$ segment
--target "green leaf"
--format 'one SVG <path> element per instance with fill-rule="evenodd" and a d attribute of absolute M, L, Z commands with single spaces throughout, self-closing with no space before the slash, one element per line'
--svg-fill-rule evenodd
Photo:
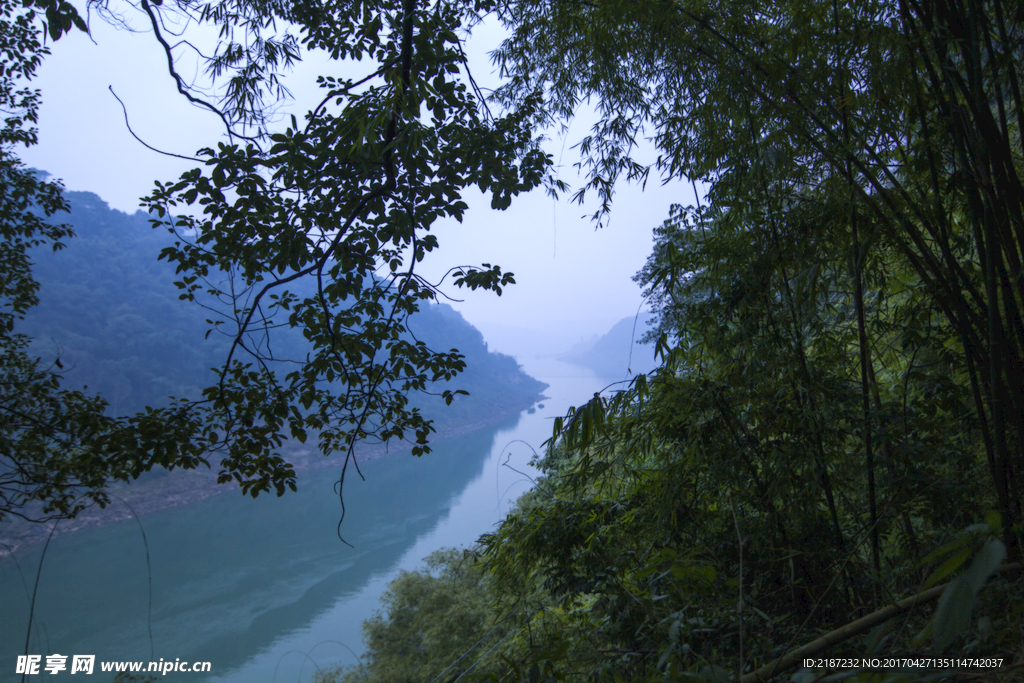
<path fill-rule="evenodd" d="M 941 595 L 931 624 L 933 647 L 940 652 L 946 648 L 970 627 L 972 610 L 977 594 L 987 580 L 996 570 L 1006 556 L 1006 549 L 1003 543 L 996 539 L 989 539 L 977 554 L 966 572 L 948 585 Z"/>
<path fill-rule="evenodd" d="M 973 548 L 967 545 L 958 549 L 955 553 L 938 567 L 932 573 L 922 586 L 923 591 L 938 584 L 957 571 L 972 555 Z"/>
<path fill-rule="evenodd" d="M 985 516 L 985 520 L 992 532 L 997 533 L 1001 531 L 1002 527 L 1002 516 L 997 510 L 989 510 Z"/>
<path fill-rule="evenodd" d="M 727 670 L 717 665 L 711 665 L 703 667 L 699 674 L 700 678 L 710 683 L 732 683 L 732 678 Z"/>
<path fill-rule="evenodd" d="M 872 656 L 878 654 L 884 644 L 885 637 L 891 633 L 897 625 L 896 620 L 891 619 L 875 627 L 865 638 L 865 647 L 864 651 L 866 656 Z"/>
<path fill-rule="evenodd" d="M 1005 560 L 1007 553 L 1005 545 L 999 539 L 989 539 L 977 554 L 968 569 L 963 575 L 963 579 L 975 595 L 978 593 L 990 576 L 994 574 L 1001 563 Z"/>
<path fill-rule="evenodd" d="M 971 623 L 971 613 L 975 597 L 975 593 L 962 577 L 950 583 L 943 592 L 939 599 L 935 614 L 932 621 L 933 626 L 932 639 L 933 646 L 937 652 L 943 651 L 952 643 L 954 639 L 969 628 Z"/>

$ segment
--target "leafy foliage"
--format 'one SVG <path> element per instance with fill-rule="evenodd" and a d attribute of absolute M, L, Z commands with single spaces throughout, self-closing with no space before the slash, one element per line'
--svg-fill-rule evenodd
<path fill-rule="evenodd" d="M 228 94 L 228 142 L 200 152 L 205 165 L 155 189 L 146 205 L 177 242 L 164 251 L 186 300 L 212 298 L 231 345 L 217 381 L 198 402 L 172 405 L 192 436 L 189 448 L 132 466 L 137 469 L 219 449 L 223 476 L 253 493 L 293 485 L 291 467 L 275 453 L 284 438 L 316 430 L 322 451 L 351 450 L 360 438 L 412 438 L 423 453 L 433 425 L 407 396 L 464 371 L 459 352 L 438 353 L 409 333 L 409 320 L 440 286 L 423 280 L 416 266 L 439 245 L 429 229 L 438 218 L 464 218 L 463 191 L 474 185 L 504 209 L 516 194 L 544 184 L 549 160 L 537 143 L 535 127 L 570 116 L 585 98 L 597 103 L 600 121 L 578 147 L 589 181 L 575 196 L 598 192 L 598 221 L 610 211 L 616 179 L 687 178 L 708 184 L 707 205 L 674 208 L 639 279 L 658 308 L 657 346 L 665 364 L 614 396 L 599 396 L 557 421 L 552 446 L 539 464 L 547 474 L 500 529 L 483 540 L 484 586 L 511 630 L 488 674 L 495 680 L 759 679 L 758 669 L 801 643 L 926 588 L 939 602 L 932 616 L 917 611 L 829 654 L 941 651 L 1020 656 L 1021 574 L 1002 574 L 1001 560 L 1021 558 L 1024 455 L 1024 194 L 1022 186 L 1021 7 L 1001 0 L 920 3 L 708 0 L 521 0 L 506 2 L 359 0 L 203 6 L 202 19 L 246 28 L 250 46 L 210 64 L 257 76 Z M 460 649 L 430 621 L 483 624 L 478 601 L 449 613 L 429 581 L 409 576 L 388 597 L 389 614 L 368 629 L 379 657 L 351 677 L 416 678 Z M 323 76 L 324 102 L 282 134 L 239 136 L 233 124 L 260 126 L 258 96 L 299 44 L 372 66 L 361 80 Z M 466 71 L 459 32 L 494 10 L 511 35 L 494 55 L 509 80 L 493 99 L 506 110 L 494 117 Z M 282 376 L 267 338 L 277 327 L 300 331 L 313 350 Z M 453 267 L 456 285 L 499 291 L 515 279 L 494 265 Z M 268 49 L 255 32 L 279 19 L 295 22 L 301 37 Z M 659 157 L 649 165 L 634 157 L 642 135 L 651 135 Z M 162 8 L 142 1 L 158 39 Z"/>
<path fill-rule="evenodd" d="M 496 54 L 511 79 L 499 96 L 511 106 L 543 93 L 550 116 L 568 116 L 582 98 L 593 96 L 602 115 L 592 134 L 579 144 L 590 178 L 586 190 L 597 191 L 607 211 L 616 177 L 646 178 L 650 171 L 708 182 L 712 210 L 726 220 L 769 230 L 762 222 L 793 225 L 790 215 L 815 220 L 824 212 L 839 229 L 825 232 L 848 261 L 858 334 L 862 414 L 870 411 L 872 352 L 864 329 L 870 264 L 905 271 L 927 305 L 951 330 L 960 351 L 1000 511 L 1007 521 L 1005 542 L 1015 558 L 1019 541 L 1008 532 L 1021 518 L 1020 472 L 1024 472 L 1024 411 L 1021 310 L 1022 214 L 1020 183 L 1020 93 L 1019 6 L 995 0 L 958 5 L 875 2 L 842 7 L 830 2 L 728 3 L 642 1 L 628 4 L 611 1 L 552 3 L 527 1 L 516 3 L 505 18 L 513 35 Z M 647 125 L 660 152 L 655 165 L 643 165 L 633 157 L 636 140 Z M 885 248 L 886 258 L 874 260 L 872 248 Z M 868 461 L 874 448 L 865 440 Z"/>
<path fill-rule="evenodd" d="M 497 661 L 497 655 L 486 656 L 489 650 L 499 644 L 507 629 L 496 623 L 489 607 L 491 596 L 485 576 L 472 553 L 448 549 L 435 552 L 427 558 L 425 570 L 401 573 L 390 585 L 382 597 L 384 612 L 380 612 L 362 625 L 367 647 L 361 666 L 347 669 L 339 668 L 318 673 L 314 680 L 320 683 L 368 683 L 405 680 L 427 682 L 444 671 L 443 680 L 451 680 L 467 672 L 472 664 L 485 667 Z"/>
<path fill-rule="evenodd" d="M 597 397 L 556 422 L 551 447 L 538 464 L 547 474 L 500 528 L 480 541 L 500 614 L 519 614 L 491 680 L 755 680 L 790 673 L 770 664 L 802 644 L 831 643 L 826 656 L 952 652 L 999 656 L 1019 667 L 1024 599 L 1020 567 L 1022 542 L 1021 475 L 1024 470 L 1022 279 L 1024 207 L 1021 203 L 1021 7 L 996 0 L 961 3 L 676 2 L 597 0 L 554 2 L 509 2 L 501 15 L 511 36 L 494 54 L 509 79 L 496 98 L 509 108 L 540 98 L 545 121 L 568 119 L 584 99 L 595 103 L 600 119 L 578 148 L 589 180 L 576 197 L 595 191 L 601 200 L 598 221 L 610 210 L 617 178 L 645 181 L 653 173 L 707 183 L 706 204 L 676 208 L 656 233 L 656 249 L 637 278 L 657 308 L 656 342 L 664 365 L 617 394 Z M 912 596 L 938 601 L 933 611 L 908 608 L 869 634 L 849 624 Z M 837 679 L 892 680 L 952 676 L 954 671 L 841 672 Z M 639 138 L 651 135 L 659 156 L 651 165 L 638 161 Z M 794 680 L 816 680 L 823 672 L 815 669 Z"/>
<path fill-rule="evenodd" d="M 460 193 L 470 185 L 492 194 L 492 208 L 505 209 L 513 196 L 541 184 L 550 161 L 530 134 L 530 105 L 504 118 L 491 117 L 459 75 L 466 63 L 456 32 L 473 9 L 470 4 L 446 3 L 428 9 L 410 0 L 323 6 L 301 20 L 304 44 L 327 52 L 336 60 L 370 59 L 378 66 L 359 82 L 327 76 L 319 79 L 325 98 L 300 127 L 295 119 L 287 132 L 270 136 L 271 146 L 225 144 L 199 152 L 207 166 L 187 173 L 175 184 L 160 184 L 146 201 L 156 224 L 173 232 L 176 242 L 161 254 L 176 266 L 183 297 L 192 300 L 200 294 L 221 299 L 220 318 L 210 322 L 229 328 L 232 342 L 217 385 L 204 390 L 205 418 L 228 446 L 228 473 L 245 469 L 257 452 L 268 458 L 286 433 L 298 438 L 315 429 L 322 452 L 345 451 L 342 480 L 358 439 L 415 439 L 414 454 L 426 453 L 433 426 L 408 399 L 410 392 L 425 392 L 432 381 L 451 379 L 466 368 L 461 353 L 437 352 L 406 336 L 408 318 L 437 291 L 416 272 L 417 264 L 438 245 L 429 227 L 441 217 L 462 218 L 467 207 Z M 299 330 L 314 350 L 283 377 L 267 364 L 276 359 L 262 340 L 278 326 Z M 497 266 L 453 268 L 458 285 L 499 291 L 515 279 Z M 243 487 L 282 486 L 292 480 L 287 467 L 261 468 L 258 484 L 242 477 Z M 201 208 L 201 216 L 174 216 L 182 207 Z M 248 432 L 256 423 L 265 426 L 256 436 Z M 300 280 L 314 284 L 303 291 Z"/>
<path fill-rule="evenodd" d="M 409 330 L 409 319 L 439 291 L 416 272 L 417 264 L 438 245 L 429 228 L 440 217 L 462 218 L 467 207 L 459 196 L 470 185 L 492 194 L 492 207 L 506 209 L 514 195 L 540 185 L 551 162 L 531 134 L 532 106 L 506 117 L 494 118 L 462 75 L 466 65 L 457 31 L 482 8 L 470 2 L 421 7 L 412 0 L 316 6 L 311 4 L 143 2 L 139 8 L 166 54 L 180 94 L 222 117 L 229 141 L 200 152 L 206 167 L 188 172 L 176 183 L 159 184 L 146 202 L 155 227 L 166 228 L 176 239 L 160 256 L 176 268 L 181 297 L 212 309 L 208 332 L 227 329 L 230 342 L 217 377 L 192 400 L 183 398 L 122 420 L 103 417 L 104 401 L 58 392 L 57 375 L 11 360 L 13 401 L 7 412 L 41 417 L 38 427 L 18 421 L 10 430 L 22 440 L 10 446 L 12 495 L 5 513 L 37 499 L 64 516 L 80 510 L 77 491 L 102 504 L 106 479 L 135 477 L 153 467 L 195 467 L 220 457 L 219 482 L 236 481 L 249 495 L 295 488 L 293 467 L 278 453 L 286 437 L 303 441 L 313 431 L 324 454 L 343 450 L 342 482 L 359 440 L 411 439 L 416 455 L 429 452 L 428 438 L 436 428 L 411 395 L 432 393 L 436 382 L 451 380 L 466 369 L 459 350 L 435 351 Z M 323 76 L 324 101 L 299 124 L 268 138 L 265 96 L 282 94 L 277 72 L 297 60 L 299 44 L 329 52 L 335 61 L 368 59 L 377 65 L 360 81 Z M 227 78 L 223 111 L 178 75 L 175 50 L 164 37 L 164 20 L 176 13 L 220 27 L 222 40 L 206 64 L 212 78 Z M 492 264 L 453 267 L 456 285 L 496 291 L 515 282 L 513 275 Z M 54 40 L 75 26 L 85 29 L 73 5 L 45 5 Z M 12 225 L 22 225 L 26 243 L 65 236 L 12 214 Z M 50 197 L 45 213 L 64 208 L 54 188 L 46 197 L 30 187 L 18 211 Z M 43 50 L 30 41 L 23 66 L 10 67 L 9 74 L 29 76 Z M 30 9 L 12 35 L 12 46 L 35 36 Z M 29 93 L 21 105 L 28 113 L 9 125 L 15 131 L 34 115 L 38 95 Z M 66 474 L 50 452 L 85 453 Z M 278 20 L 292 23 L 301 36 L 267 37 Z M 31 284 L 18 289 L 17 315 L 33 302 Z M 71 418 L 42 411 L 43 404 L 75 408 Z M 441 400 L 450 405 L 464 389 L 442 389 Z M 48 390 L 30 398 L 16 387 L 27 384 Z M 116 19 L 104 2 L 93 4 L 104 17 Z M 29 283 L 27 263 L 11 272 Z M 284 332 L 292 331 L 291 345 L 278 346 Z M 502 372 L 513 377 L 518 371 L 504 361 Z M 54 431 L 75 434 L 52 443 Z M 13 348 L 23 358 L 24 337 Z M 32 132 L 16 139 L 31 143 Z"/>
<path fill-rule="evenodd" d="M 665 365 L 617 395 L 595 398 L 556 423 L 557 446 L 541 463 L 549 477 L 483 546 L 500 592 L 512 605 L 541 588 L 552 601 L 525 625 L 534 641 L 515 643 L 505 675 L 536 668 L 544 675 L 612 680 L 748 675 L 798 645 L 919 590 L 932 568 L 932 584 L 949 579 L 931 623 L 910 615 L 871 647 L 912 653 L 924 646 L 1013 654 L 1020 641 L 1020 578 L 993 587 L 985 637 L 972 635 L 971 607 L 1005 552 L 1020 558 L 1022 430 L 1018 403 L 1021 293 L 1014 275 L 1023 252 L 1017 228 L 1024 224 L 1016 187 L 1021 170 L 1018 77 L 1019 8 L 994 1 L 963 5 L 870 3 L 540 2 L 515 2 L 505 20 L 512 34 L 496 55 L 511 79 L 499 95 L 508 106 L 543 92 L 550 117 L 569 116 L 581 99 L 594 97 L 602 117 L 579 148 L 590 180 L 577 196 L 596 190 L 609 211 L 615 178 L 688 177 L 708 183 L 707 205 L 677 208 L 658 231 L 655 251 L 638 278 L 658 308 L 656 340 Z M 660 157 L 649 167 L 632 158 L 639 134 L 651 131 Z M 927 556 L 969 526 L 954 549 Z M 828 654 L 861 653 L 853 640 Z"/>

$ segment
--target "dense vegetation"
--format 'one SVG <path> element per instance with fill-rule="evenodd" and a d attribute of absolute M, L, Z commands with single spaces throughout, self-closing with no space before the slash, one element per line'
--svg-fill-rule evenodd
<path fill-rule="evenodd" d="M 348 668 L 336 667 L 319 671 L 314 680 L 321 682 L 370 683 L 378 681 L 429 681 L 439 674 L 445 674 L 444 680 L 455 678 L 470 663 L 500 644 L 510 630 L 498 623 L 490 603 L 493 597 L 487 586 L 487 579 L 474 556 L 452 549 L 434 552 L 426 561 L 425 569 L 412 572 L 401 572 L 381 598 L 386 613 L 379 613 L 362 624 L 368 651 L 362 658 L 360 666 Z M 498 653 L 483 659 L 492 665 L 499 663 Z M 480 650 L 462 657 L 474 642 Z"/>
<path fill-rule="evenodd" d="M 355 438 L 413 433 L 424 443 L 430 430 L 401 393 L 462 370 L 459 358 L 407 342 L 405 322 L 434 291 L 413 269 L 438 244 L 428 231 L 439 217 L 463 218 L 465 188 L 491 191 L 494 208 L 507 208 L 515 194 L 552 182 L 537 134 L 592 102 L 600 120 L 578 147 L 587 181 L 576 197 L 597 193 L 599 222 L 611 211 L 616 180 L 685 179 L 704 183 L 708 191 L 698 206 L 676 207 L 657 231 L 657 247 L 639 277 L 656 309 L 661 368 L 612 396 L 599 396 L 556 423 L 554 439 L 539 464 L 546 475 L 506 521 L 463 561 L 450 554 L 392 587 L 385 614 L 368 626 L 371 648 L 365 668 L 323 676 L 388 681 L 491 676 L 493 680 L 757 680 L 787 673 L 804 655 L 943 653 L 1000 658 L 1000 676 L 1021 678 L 1024 593 L 1019 563 L 1024 546 L 1024 97 L 1024 4 L 1009 0 L 821 2 L 813 0 L 466 0 L 192 4 L 184 0 L 154 5 L 141 6 L 159 35 L 161 12 L 179 12 L 245 33 L 247 45 L 225 40 L 210 67 L 231 75 L 223 115 L 226 124 L 260 128 L 258 104 L 300 45 L 372 64 L 363 80 L 324 77 L 325 102 L 263 148 L 265 130 L 200 153 L 206 165 L 156 189 L 147 203 L 180 238 L 164 255 L 178 267 L 186 295 L 226 296 L 235 350 L 249 351 L 256 369 L 227 364 L 191 431 L 200 446 L 230 435 L 226 474 L 257 490 L 287 485 L 290 469 L 270 454 L 282 433 L 318 426 L 323 450 L 348 448 Z M 493 12 L 510 36 L 495 52 L 506 84 L 487 99 L 468 76 L 460 32 Z M 267 350 L 244 341 L 284 323 L 301 330 L 317 353 L 282 384 L 265 366 Z M 865 679 L 959 676 L 953 665 L 847 673 Z M 466 286 L 501 289 L 509 274 L 488 265 L 457 271 Z M 280 18 L 299 31 L 274 42 L 259 32 Z M 493 648 L 423 672 L 501 633 Z M 317 281 L 315 293 L 283 291 L 303 276 Z M 456 610 L 436 596 L 454 585 L 462 592 Z M 218 271 L 234 275 L 234 289 L 206 280 Z M 653 161 L 640 158 L 644 135 L 657 150 Z M 351 390 L 336 397 L 330 384 L 339 376 Z M 391 272 L 384 285 L 371 276 L 381 264 Z M 825 672 L 817 668 L 797 675 L 806 682 Z M 188 207 L 202 216 L 171 217 Z"/>
<path fill-rule="evenodd" d="M 616 177 L 654 174 L 703 180 L 710 190 L 700 205 L 676 208 L 656 233 L 657 247 L 637 279 L 655 303 L 662 367 L 615 395 L 597 397 L 556 424 L 555 438 L 539 465 L 546 474 L 503 525 L 473 550 L 495 613 L 465 644 L 468 652 L 492 622 L 507 630 L 508 639 L 470 671 L 482 649 L 427 681 L 491 675 L 491 680 L 752 680 L 789 675 L 802 658 L 783 656 L 806 644 L 801 656 L 948 654 L 1000 658 L 1002 670 L 984 675 L 1020 678 L 1024 662 L 1021 479 L 1024 474 L 1024 278 L 1024 218 L 1021 75 L 1024 6 L 999 1 L 962 3 L 514 2 L 502 16 L 512 35 L 495 54 L 511 80 L 495 97 L 510 107 L 541 91 L 551 117 L 570 116 L 582 99 L 592 98 L 602 118 L 580 147 L 592 190 L 610 204 Z M 981 675 L 976 666 L 937 663 L 843 674 L 867 680 Z M 379 649 L 373 637 L 366 668 L 346 675 L 388 681 L 393 648 Z M 640 135 L 651 135 L 660 156 L 649 166 L 632 157 Z M 405 624 L 391 602 L 386 617 L 397 638 Z M 801 672 L 796 680 L 813 680 L 827 672 L 822 668 Z"/>

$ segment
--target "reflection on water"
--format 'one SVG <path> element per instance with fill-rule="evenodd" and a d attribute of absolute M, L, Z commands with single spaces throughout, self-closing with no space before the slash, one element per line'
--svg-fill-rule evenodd
<path fill-rule="evenodd" d="M 490 428 L 448 440 L 420 459 L 403 452 L 362 465 L 366 482 L 350 478 L 345 487 L 347 514 L 341 533 L 354 548 L 347 547 L 336 537 L 340 506 L 332 489 L 338 473 L 332 469 L 299 474 L 299 493 L 253 500 L 233 493 L 143 516 L 152 573 L 147 572 L 146 549 L 134 519 L 58 537 L 52 541 L 40 576 L 30 654 L 95 654 L 99 660 L 164 660 L 211 661 L 212 674 L 168 674 L 164 680 L 242 682 L 309 679 L 315 669 L 338 661 L 351 663 L 362 649 L 360 623 L 377 609 L 379 595 L 399 570 L 417 568 L 425 556 L 440 547 L 468 545 L 499 521 L 512 500 L 531 485 L 529 479 L 502 464 L 533 476 L 526 464 L 550 433 L 551 419 L 572 404 L 583 402 L 606 384 L 585 369 L 545 359 L 525 363 L 527 373 L 551 385 L 542 406 Z M 0 681 L 16 681 L 15 656 L 24 652 L 29 600 L 41 549 L 37 547 L 17 553 L 18 566 L 9 558 L 0 561 Z M 150 575 L 152 579 L 152 641 L 148 616 Z M 98 672 L 88 680 L 109 681 L 114 676 Z"/>

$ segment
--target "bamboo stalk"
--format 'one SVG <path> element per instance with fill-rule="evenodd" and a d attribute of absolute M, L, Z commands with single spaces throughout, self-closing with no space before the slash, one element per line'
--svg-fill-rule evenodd
<path fill-rule="evenodd" d="M 801 647 L 796 649 L 740 678 L 740 683 L 757 683 L 768 680 L 775 675 L 798 664 L 804 659 L 871 629 L 915 607 L 937 599 L 949 584 L 948 583 L 932 588 L 885 607 L 841 627 Z M 997 572 L 1021 568 L 1020 563 L 999 566 Z"/>

